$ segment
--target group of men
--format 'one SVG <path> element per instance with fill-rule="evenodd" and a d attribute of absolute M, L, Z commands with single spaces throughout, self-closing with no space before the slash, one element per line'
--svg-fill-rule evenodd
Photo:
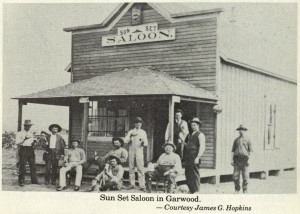
<path fill-rule="evenodd" d="M 46 134 L 45 151 L 43 158 L 46 164 L 45 177 L 45 185 L 56 185 L 57 171 L 60 166 L 59 186 L 56 191 L 61 191 L 66 189 L 66 175 L 71 170 L 76 171 L 75 185 L 74 190 L 79 191 L 83 174 L 87 172 L 89 168 L 92 164 L 96 164 L 99 168 L 96 176 L 88 190 L 93 192 L 98 182 L 100 185 L 99 191 L 114 190 L 120 190 L 123 185 L 124 164 L 128 161 L 129 169 L 129 180 L 130 184 L 127 189 L 131 189 L 135 188 L 135 168 L 137 168 L 138 182 L 140 191 L 151 192 L 151 188 L 152 180 L 163 177 L 168 181 L 167 192 L 171 194 L 176 186 L 176 177 L 181 173 L 182 169 L 181 161 L 185 158 L 186 164 L 185 174 L 190 193 L 194 193 L 199 191 L 200 183 L 200 177 L 199 170 L 201 159 L 205 149 L 205 135 L 199 130 L 203 123 L 196 117 L 190 122 L 193 133 L 189 133 L 188 123 L 182 119 L 183 112 L 178 108 L 175 112 L 174 132 L 173 143 L 170 139 L 169 133 L 170 125 L 167 126 L 163 147 L 164 151 L 151 171 L 144 172 L 144 147 L 148 147 L 148 140 L 146 132 L 141 128 L 143 121 L 141 117 L 136 117 L 134 122 L 135 126 L 134 129 L 130 130 L 124 139 L 117 137 L 112 138 L 113 149 L 103 157 L 99 157 L 96 151 L 93 158 L 86 160 L 84 149 L 79 148 L 80 141 L 76 140 L 71 141 L 71 148 L 68 149 L 63 138 L 57 133 L 61 131 L 61 127 L 57 124 L 53 124 L 49 126 L 50 134 Z M 25 180 L 24 178 L 26 170 L 25 166 L 28 161 L 30 167 L 31 179 L 31 184 L 38 184 L 36 173 L 34 146 L 36 140 L 29 128 L 33 125 L 30 120 L 25 120 L 24 125 L 24 130 L 17 133 L 16 138 L 16 143 L 18 147 L 17 155 L 19 168 L 19 185 L 24 186 Z M 234 168 L 233 178 L 235 186 L 236 193 L 240 192 L 240 184 L 239 179 L 241 171 L 243 178 L 243 192 L 247 193 L 248 175 L 248 160 L 252 149 L 250 141 L 245 135 L 246 128 L 242 125 L 236 129 L 240 132 L 240 135 L 234 142 L 232 149 L 232 164 Z M 124 143 L 129 144 L 129 152 L 123 147 Z"/>

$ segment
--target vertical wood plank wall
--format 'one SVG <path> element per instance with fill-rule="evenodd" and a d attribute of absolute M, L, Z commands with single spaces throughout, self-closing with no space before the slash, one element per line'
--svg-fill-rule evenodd
<path fill-rule="evenodd" d="M 221 96 L 223 111 L 218 116 L 221 125 L 218 129 L 218 143 L 221 144 L 221 155 L 221 164 L 220 169 L 222 174 L 228 174 L 232 173 L 232 168 L 230 164 L 231 153 L 231 149 L 233 141 L 239 134 L 235 129 L 242 123 L 250 130 L 247 133 L 252 141 L 254 151 L 250 158 L 250 172 L 287 168 L 296 166 L 296 114 L 296 85 L 294 84 L 261 74 L 253 72 L 243 68 L 224 62 L 222 62 L 221 67 L 222 83 Z M 264 145 L 266 123 L 265 125 L 265 104 L 267 100 L 276 104 L 277 109 L 276 114 L 276 141 L 277 149 L 265 150 Z"/>
<path fill-rule="evenodd" d="M 130 26 L 131 20 L 131 14 L 130 10 L 126 13 L 116 25 L 109 32 L 93 32 L 77 34 L 72 34 L 72 52 L 73 60 L 72 64 L 73 80 L 75 82 L 80 80 L 89 78 L 109 72 L 118 71 L 127 68 L 149 66 L 155 69 L 159 69 L 204 89 L 211 91 L 215 91 L 216 53 L 216 39 L 217 17 L 198 20 L 175 23 L 171 23 L 147 4 L 142 11 L 142 16 L 143 24 L 150 23 L 158 23 L 159 29 L 170 28 L 176 28 L 176 40 L 115 46 L 107 47 L 102 47 L 101 42 L 102 36 L 117 34 L 117 27 Z"/>

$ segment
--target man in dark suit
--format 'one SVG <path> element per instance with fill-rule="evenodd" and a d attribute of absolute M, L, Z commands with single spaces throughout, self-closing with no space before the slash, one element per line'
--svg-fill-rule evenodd
<path fill-rule="evenodd" d="M 51 134 L 47 135 L 46 138 L 47 139 L 45 153 L 43 158 L 46 163 L 45 182 L 47 186 L 50 182 L 50 176 L 52 185 L 55 185 L 56 183 L 57 174 L 58 162 L 62 155 L 64 155 L 64 150 L 66 146 L 64 139 L 58 134 L 56 134 L 62 130 L 62 128 L 57 124 L 53 124 L 49 126 L 49 132 L 50 130 Z"/>

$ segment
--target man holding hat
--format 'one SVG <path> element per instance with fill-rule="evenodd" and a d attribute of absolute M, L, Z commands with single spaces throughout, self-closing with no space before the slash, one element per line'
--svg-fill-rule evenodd
<path fill-rule="evenodd" d="M 240 189 L 240 172 L 242 172 L 243 184 L 243 193 L 247 193 L 249 175 L 248 170 L 248 161 L 250 156 L 250 152 L 252 152 L 252 146 L 249 138 L 245 136 L 245 132 L 248 130 L 245 126 L 241 125 L 235 130 L 239 131 L 239 137 L 235 139 L 233 144 L 232 151 L 232 159 L 231 163 L 234 167 L 233 178 L 235 186 L 235 193 L 239 193 Z"/>
<path fill-rule="evenodd" d="M 17 161 L 19 158 L 19 176 L 18 181 L 20 186 L 24 186 L 25 180 L 26 167 L 26 163 L 28 162 L 30 167 L 31 181 L 32 184 L 37 184 L 38 180 L 36 174 L 35 155 L 33 145 L 36 140 L 34 136 L 34 133 L 30 131 L 32 125 L 31 120 L 25 120 L 24 124 L 24 130 L 17 132 L 16 137 L 16 143 L 18 147 L 17 154 Z"/>
<path fill-rule="evenodd" d="M 181 158 L 182 160 L 183 156 L 183 151 L 184 147 L 183 143 L 185 140 L 188 134 L 189 134 L 188 125 L 186 121 L 182 120 L 183 112 L 181 109 L 177 109 L 175 112 L 175 113 L 174 132 L 172 133 L 174 134 L 173 139 L 174 143 L 177 148 L 176 152 Z M 170 139 L 169 132 L 169 123 L 168 125 L 165 134 L 165 143 L 169 142 L 169 137 Z"/>
<path fill-rule="evenodd" d="M 135 165 L 136 165 L 138 173 L 138 178 L 140 190 L 145 191 L 146 191 L 145 185 L 144 164 L 144 158 L 143 149 L 148 146 L 148 141 L 146 132 L 142 129 L 141 128 L 143 122 L 141 117 L 136 117 L 134 123 L 135 121 L 135 128 L 129 131 L 124 141 L 125 143 L 129 143 L 129 175 L 130 185 L 128 189 L 132 189 L 135 188 Z"/>
<path fill-rule="evenodd" d="M 66 158 L 67 162 L 64 167 L 63 166 L 60 170 L 60 185 L 57 189 L 57 191 L 61 191 L 66 189 L 66 173 L 72 169 L 74 169 L 76 172 L 75 184 L 74 191 L 78 191 L 81 185 L 82 175 L 82 165 L 85 161 L 86 160 L 84 151 L 82 148 L 78 148 L 80 141 L 78 140 L 73 140 L 71 144 L 72 148 L 68 150 Z"/>
<path fill-rule="evenodd" d="M 51 177 L 51 181 L 52 185 L 55 185 L 57 176 L 58 162 L 62 155 L 64 155 L 64 150 L 66 146 L 64 139 L 58 134 L 56 134 L 62 130 L 62 128 L 57 124 L 53 124 L 49 126 L 49 131 L 52 133 L 46 136 L 47 143 L 46 141 L 46 147 L 44 156 L 44 160 L 46 163 L 45 180 L 45 184 L 48 185 L 50 181 L 50 175 Z"/>
<path fill-rule="evenodd" d="M 201 125 L 202 127 L 202 123 L 198 118 L 194 118 L 190 121 L 191 127 L 193 132 L 192 133 L 188 135 L 187 140 L 186 138 L 187 143 L 184 143 L 185 147 L 185 174 L 188 187 L 191 194 L 196 193 L 200 191 L 200 175 L 199 168 L 200 170 L 201 157 L 203 154 L 205 150 L 205 136 L 200 130 Z"/>
<path fill-rule="evenodd" d="M 96 152 L 94 157 L 89 159 L 84 165 L 84 174 L 85 174 L 89 167 L 93 164 L 95 164 L 99 166 L 99 172 L 101 172 L 104 168 L 107 162 L 109 156 L 113 155 L 119 158 L 121 162 L 121 164 L 123 164 L 127 161 L 128 157 L 128 153 L 126 149 L 124 147 L 123 149 L 124 141 L 123 139 L 118 137 L 113 137 L 112 140 L 113 150 L 109 151 L 104 157 L 99 157 Z"/>
<path fill-rule="evenodd" d="M 99 189 L 100 191 L 113 190 L 119 190 L 122 188 L 123 182 L 123 178 L 124 170 L 122 166 L 121 165 L 121 160 L 116 156 L 112 155 L 108 156 L 109 166 L 102 171 L 92 182 L 92 186 L 90 187 L 89 191 L 92 191 L 98 182 L 102 179 L 102 181 L 101 185 Z"/>
<path fill-rule="evenodd" d="M 175 149 L 176 151 L 176 146 L 172 143 L 165 143 L 163 146 L 165 153 L 162 154 L 157 161 L 157 164 L 154 166 L 155 170 L 153 171 L 148 171 L 146 174 L 146 182 L 147 190 L 150 194 L 151 192 L 151 180 L 157 178 L 166 177 L 168 181 L 167 193 L 172 193 L 176 182 L 175 179 L 182 169 L 181 162 L 181 160 L 178 154 L 174 153 Z"/>

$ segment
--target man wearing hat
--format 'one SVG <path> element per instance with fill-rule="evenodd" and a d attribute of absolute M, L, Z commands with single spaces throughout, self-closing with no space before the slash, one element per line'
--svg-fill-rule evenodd
<path fill-rule="evenodd" d="M 186 138 L 186 143 L 184 143 L 185 147 L 185 173 L 187 184 L 189 188 L 190 193 L 192 194 L 196 193 L 200 191 L 200 175 L 199 168 L 200 170 L 201 157 L 203 154 L 205 150 L 205 136 L 200 130 L 201 125 L 202 127 L 202 122 L 197 118 L 193 118 L 190 122 L 192 130 L 192 133 L 188 135 L 187 140 Z"/>
<path fill-rule="evenodd" d="M 53 124 L 49 126 L 49 131 L 52 133 L 46 136 L 47 143 L 46 141 L 45 156 L 44 154 L 46 164 L 45 179 L 45 184 L 48 185 L 50 181 L 50 176 L 52 185 L 55 185 L 57 176 L 58 162 L 62 155 L 64 155 L 64 150 L 66 146 L 64 139 L 58 134 L 56 134 L 62 130 L 62 128 L 57 124 Z"/>
<path fill-rule="evenodd" d="M 38 180 L 36 174 L 35 155 L 33 145 L 36 140 L 34 136 L 34 133 L 30 131 L 32 125 L 31 120 L 25 120 L 24 124 L 24 130 L 17 132 L 16 137 L 16 143 L 18 147 L 17 154 L 17 161 L 19 158 L 19 176 L 18 181 L 20 186 L 24 186 L 25 180 L 26 167 L 26 163 L 28 162 L 30 167 L 31 181 L 32 184 L 37 184 Z"/>
<path fill-rule="evenodd" d="M 126 149 L 124 147 L 123 149 L 124 141 L 123 139 L 118 137 L 113 137 L 112 140 L 113 150 L 109 151 L 104 157 L 99 157 L 95 151 L 95 153 L 94 157 L 89 159 L 84 165 L 84 174 L 86 173 L 89 167 L 93 164 L 95 164 L 99 166 L 99 172 L 101 172 L 104 168 L 107 162 L 109 156 L 113 155 L 117 157 L 121 160 L 121 164 L 123 164 L 126 162 L 127 162 L 128 157 L 128 153 Z"/>
<path fill-rule="evenodd" d="M 72 169 L 74 169 L 76 172 L 75 184 L 74 191 L 78 191 L 81 185 L 82 175 L 82 165 L 85 161 L 86 160 L 84 151 L 82 148 L 78 148 L 80 141 L 78 140 L 73 140 L 71 144 L 72 148 L 68 150 L 66 158 L 67 162 L 64 167 L 63 166 L 60 170 L 60 185 L 57 189 L 57 191 L 61 191 L 66 189 L 66 173 Z"/>
<path fill-rule="evenodd" d="M 147 190 L 150 194 L 151 192 L 151 180 L 163 177 L 167 178 L 168 182 L 167 193 L 172 193 L 176 182 L 175 179 L 182 169 L 181 162 L 181 160 L 178 154 L 174 153 L 175 149 L 176 151 L 176 146 L 172 143 L 165 143 L 163 146 L 165 153 L 162 154 L 157 161 L 157 164 L 154 166 L 155 170 L 153 171 L 148 171 L 146 174 L 146 182 Z"/>
<path fill-rule="evenodd" d="M 181 158 L 182 160 L 183 156 L 183 149 L 184 147 L 182 143 L 184 142 L 188 134 L 189 134 L 188 125 L 186 121 L 182 120 L 183 112 L 181 109 L 177 109 L 175 112 L 175 118 L 173 136 L 174 134 L 173 139 L 174 143 L 177 148 L 176 152 Z M 165 143 L 169 142 L 169 137 L 170 139 L 169 132 L 169 123 L 168 125 L 165 134 Z"/>
<path fill-rule="evenodd" d="M 99 189 L 100 191 L 113 190 L 119 190 L 122 188 L 123 180 L 124 169 L 121 165 L 121 160 L 116 156 L 112 155 L 108 156 L 109 166 L 102 171 L 92 182 L 92 186 L 89 189 L 89 191 L 92 191 L 98 182 L 102 179 L 102 181 L 101 185 Z"/>
<path fill-rule="evenodd" d="M 235 186 L 235 193 L 239 193 L 241 187 L 240 186 L 240 172 L 242 173 L 243 183 L 243 193 L 247 193 L 249 175 L 248 170 L 248 161 L 250 156 L 250 152 L 252 152 L 252 147 L 251 142 L 249 138 L 245 136 L 245 132 L 248 130 L 245 126 L 241 125 L 235 130 L 239 131 L 239 137 L 235 139 L 232 148 L 232 159 L 231 163 L 234 167 L 233 178 Z"/>
<path fill-rule="evenodd" d="M 134 122 L 135 124 L 135 128 L 129 131 L 124 141 L 125 143 L 129 143 L 129 175 L 130 185 L 128 189 L 132 189 L 135 188 L 135 165 L 137 168 L 138 174 L 138 178 L 140 190 L 145 191 L 146 191 L 145 185 L 144 164 L 144 158 L 143 149 L 148 146 L 148 141 L 146 132 L 142 129 L 141 128 L 143 122 L 141 117 L 136 117 Z"/>

